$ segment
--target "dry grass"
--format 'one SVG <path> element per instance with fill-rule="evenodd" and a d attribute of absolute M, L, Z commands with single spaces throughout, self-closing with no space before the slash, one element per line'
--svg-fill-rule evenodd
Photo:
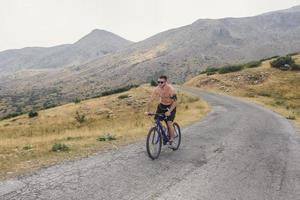
<path fill-rule="evenodd" d="M 146 86 L 142 86 L 126 92 L 105 97 L 83 101 L 77 104 L 72 103 L 46 110 L 40 111 L 38 117 L 30 118 L 26 115 L 19 116 L 11 119 L 0 121 L 0 176 L 3 178 L 54 163 L 62 160 L 75 158 L 89 155 L 102 149 L 118 148 L 119 145 L 122 145 L 145 138 L 149 127 L 152 125 L 152 120 L 143 115 L 148 97 L 153 88 Z M 176 119 L 181 125 L 185 125 L 197 120 L 203 116 L 208 112 L 208 105 L 202 100 L 179 93 L 178 108 Z M 67 152 L 52 152 L 51 148 L 56 143 L 66 144 L 71 150 Z M 97 141 L 98 137 L 108 133 L 115 136 L 118 139 L 110 142 L 103 142 Z M 80 123 L 75 118 L 76 112 L 85 116 L 85 120 Z"/>
<path fill-rule="evenodd" d="M 257 68 L 246 69 L 242 71 L 222 75 L 218 74 L 209 76 L 203 75 L 198 76 L 188 81 L 185 85 L 198 87 L 202 89 L 225 94 L 243 97 L 264 105 L 281 114 L 286 117 L 294 120 L 300 124 L 300 92 L 299 88 L 300 82 L 300 72 L 292 71 L 283 71 L 276 69 L 270 67 L 270 60 L 263 62 L 261 66 Z M 300 54 L 293 57 L 298 65 L 300 63 Z"/>

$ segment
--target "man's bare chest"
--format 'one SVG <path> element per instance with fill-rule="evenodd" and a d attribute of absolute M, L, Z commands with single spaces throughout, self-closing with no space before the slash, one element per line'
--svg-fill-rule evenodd
<path fill-rule="evenodd" d="M 166 89 L 164 90 L 162 89 L 158 91 L 159 96 L 162 98 L 170 98 L 171 96 L 171 91 Z"/>

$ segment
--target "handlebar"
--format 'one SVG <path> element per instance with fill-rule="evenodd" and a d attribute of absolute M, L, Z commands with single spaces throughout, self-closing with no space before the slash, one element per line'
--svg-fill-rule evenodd
<path fill-rule="evenodd" d="M 168 117 L 164 114 L 160 113 L 148 113 L 148 116 L 156 116 L 162 119 L 166 119 Z"/>

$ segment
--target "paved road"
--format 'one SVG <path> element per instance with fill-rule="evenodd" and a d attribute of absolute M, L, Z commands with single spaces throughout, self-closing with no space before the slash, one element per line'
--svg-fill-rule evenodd
<path fill-rule="evenodd" d="M 279 199 L 286 200 L 293 200 L 300 199 L 300 139 L 288 121 L 282 117 L 260 106 L 229 97 L 186 89 L 194 94 L 202 97 L 209 102 L 213 110 L 205 119 L 183 129 L 183 135 L 182 148 L 175 152 L 165 148 L 158 160 L 152 161 L 146 155 L 144 141 L 127 146 L 121 149 L 103 153 L 74 162 L 70 162 L 38 171 L 32 175 L 10 180 L 0 183 L 0 199 L 118 199 L 180 199 L 227 200 L 275 200 Z"/>

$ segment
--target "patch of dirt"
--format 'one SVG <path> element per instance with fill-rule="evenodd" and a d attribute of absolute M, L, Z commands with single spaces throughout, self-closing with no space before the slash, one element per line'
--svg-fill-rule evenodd
<path fill-rule="evenodd" d="M 262 72 L 264 71 L 258 72 L 247 72 L 243 71 L 243 73 L 232 74 L 229 78 L 232 81 L 238 83 L 245 83 L 249 85 L 257 85 L 262 83 L 266 81 L 270 74 L 269 72 Z"/>

